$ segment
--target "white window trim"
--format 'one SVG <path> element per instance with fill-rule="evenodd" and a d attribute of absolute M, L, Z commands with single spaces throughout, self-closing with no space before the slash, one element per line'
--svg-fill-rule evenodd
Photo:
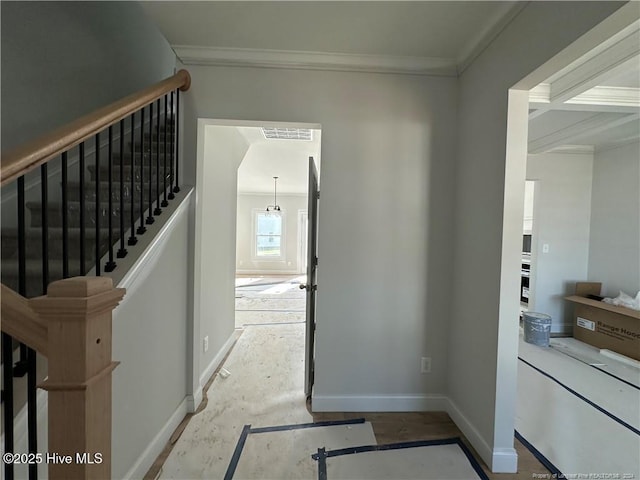
<path fill-rule="evenodd" d="M 280 256 L 258 256 L 257 251 L 257 215 L 266 213 L 264 209 L 258 208 L 254 208 L 252 211 L 252 259 L 256 262 L 280 262 L 285 261 L 286 257 L 286 211 L 282 210 L 279 212 L 282 219 L 281 231 Z"/>

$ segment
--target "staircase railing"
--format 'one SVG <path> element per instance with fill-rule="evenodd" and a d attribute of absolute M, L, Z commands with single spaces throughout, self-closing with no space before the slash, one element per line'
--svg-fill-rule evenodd
<path fill-rule="evenodd" d="M 179 191 L 179 92 L 190 88 L 190 75 L 182 69 L 172 77 L 76 120 L 25 145 L 3 154 L 0 165 L 3 205 L 2 248 L 2 393 L 5 454 L 37 455 L 36 385 L 43 378 L 37 378 L 36 352 L 48 357 L 48 379 L 39 385 L 49 392 L 49 452 L 73 456 L 72 463 L 48 462 L 50 478 L 105 478 L 105 470 L 87 468 L 86 457 L 75 458 L 75 454 L 109 453 L 111 422 L 100 425 L 99 415 L 88 415 L 86 408 L 96 408 L 96 397 L 100 408 L 111 407 L 110 311 L 108 332 L 93 332 L 100 322 L 80 325 L 80 311 L 84 309 L 85 317 L 100 316 L 109 309 L 102 302 L 109 298 L 113 309 L 124 292 L 110 287 L 111 279 L 82 277 L 91 270 L 97 277 L 116 268 L 116 259 L 127 256 L 126 245 L 132 246 Z M 26 374 L 28 452 L 14 452 L 14 378 Z M 95 336 L 95 345 L 74 344 L 80 331 Z M 4 461 L 4 479 L 14 479 L 14 462 Z M 107 425 L 109 442 L 79 440 L 86 432 L 88 437 L 104 436 Z M 29 464 L 29 479 L 37 479 L 37 461 Z M 108 346 L 109 364 L 102 361 Z M 15 202 L 15 208 L 7 208 L 7 202 Z M 83 354 L 88 356 L 83 359 L 70 357 Z M 19 360 L 15 363 L 19 343 Z M 104 384 L 102 374 L 110 380 Z"/>
<path fill-rule="evenodd" d="M 118 364 L 111 359 L 112 333 L 112 312 L 124 295 L 124 289 L 112 287 L 112 279 L 107 277 L 78 277 L 50 283 L 47 296 L 28 300 L 2 285 L 2 329 L 39 353 L 47 356 L 49 363 L 48 378 L 39 386 L 48 392 L 48 447 L 46 452 L 15 452 L 5 449 L 3 456 L 5 478 L 14 478 L 13 465 L 28 465 L 30 479 L 37 475 L 38 465 L 48 465 L 48 479 L 111 479 L 111 373 Z M 6 428 L 14 426 L 12 421 L 5 424 L 5 441 L 14 433 Z"/>

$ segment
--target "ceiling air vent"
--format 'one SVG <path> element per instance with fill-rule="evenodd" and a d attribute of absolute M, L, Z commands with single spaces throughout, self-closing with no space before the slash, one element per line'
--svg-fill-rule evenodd
<path fill-rule="evenodd" d="M 262 130 L 265 138 L 270 139 L 304 140 L 308 141 L 312 141 L 312 130 L 310 129 L 291 128 L 269 127 L 263 127 Z"/>

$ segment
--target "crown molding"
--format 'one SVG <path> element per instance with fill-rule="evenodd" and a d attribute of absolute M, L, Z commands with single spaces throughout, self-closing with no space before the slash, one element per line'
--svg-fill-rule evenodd
<path fill-rule="evenodd" d="M 532 120 L 548 112 L 561 110 L 566 111 L 587 111 L 617 113 L 637 113 L 640 109 L 640 89 L 628 87 L 597 86 L 564 102 L 551 102 L 551 84 L 543 83 L 530 90 L 529 97 L 529 104 L 531 111 L 528 118 Z"/>
<path fill-rule="evenodd" d="M 186 65 L 229 66 L 271 68 L 323 70 L 424 75 L 447 76 L 457 76 L 457 67 L 455 59 L 445 58 L 348 54 L 305 51 L 292 51 L 257 49 L 230 48 L 176 45 L 171 46 L 182 63 Z"/>
<path fill-rule="evenodd" d="M 631 87 L 596 86 L 570 99 L 565 101 L 565 104 L 602 105 L 640 108 L 640 89 Z M 529 102 L 535 104 L 547 104 L 551 102 L 551 85 L 548 83 L 542 83 L 530 90 L 529 95 Z M 553 108 L 562 108 L 559 104 Z"/>
<path fill-rule="evenodd" d="M 546 104 L 550 103 L 551 85 L 548 83 L 541 83 L 529 91 L 529 103 L 536 103 Z"/>
<path fill-rule="evenodd" d="M 547 154 L 593 154 L 595 151 L 595 147 L 592 145 L 562 145 L 542 153 Z"/>
<path fill-rule="evenodd" d="M 543 153 L 566 144 L 570 144 L 577 139 L 582 139 L 623 125 L 630 122 L 638 121 L 640 117 L 639 113 L 624 116 L 612 121 L 609 115 L 601 113 L 562 128 L 558 129 L 551 133 L 535 139 L 530 139 L 528 143 L 528 150 L 530 154 Z"/>
<path fill-rule="evenodd" d="M 597 86 L 566 101 L 569 104 L 609 105 L 614 106 L 622 106 L 640 108 L 640 88 L 623 87 Z"/>
<path fill-rule="evenodd" d="M 174 52 L 184 65 L 228 66 L 247 67 L 366 72 L 457 77 L 485 50 L 504 29 L 530 2 L 520 1 L 512 4 L 505 2 L 505 6 L 496 13 L 492 22 L 464 46 L 461 55 L 457 58 L 354 54 L 308 51 L 257 49 L 178 45 L 172 45 Z"/>
<path fill-rule="evenodd" d="M 462 52 L 457 61 L 457 71 L 460 76 L 473 62 L 495 39 L 530 2 L 528 1 L 518 1 L 513 4 L 506 2 L 494 16 L 493 21 L 476 36 L 472 39 L 463 47 Z"/>

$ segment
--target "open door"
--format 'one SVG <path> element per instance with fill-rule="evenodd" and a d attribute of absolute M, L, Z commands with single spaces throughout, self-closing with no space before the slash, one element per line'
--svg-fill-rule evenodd
<path fill-rule="evenodd" d="M 316 275 L 318 259 L 317 256 L 317 217 L 319 193 L 318 188 L 318 175 L 313 157 L 309 157 L 308 213 L 307 246 L 307 283 L 299 286 L 302 289 L 306 289 L 306 330 L 305 353 L 305 393 L 308 398 L 311 394 L 314 381 L 314 351 L 315 329 L 316 325 L 315 320 L 315 302 L 317 286 L 316 283 Z"/>

